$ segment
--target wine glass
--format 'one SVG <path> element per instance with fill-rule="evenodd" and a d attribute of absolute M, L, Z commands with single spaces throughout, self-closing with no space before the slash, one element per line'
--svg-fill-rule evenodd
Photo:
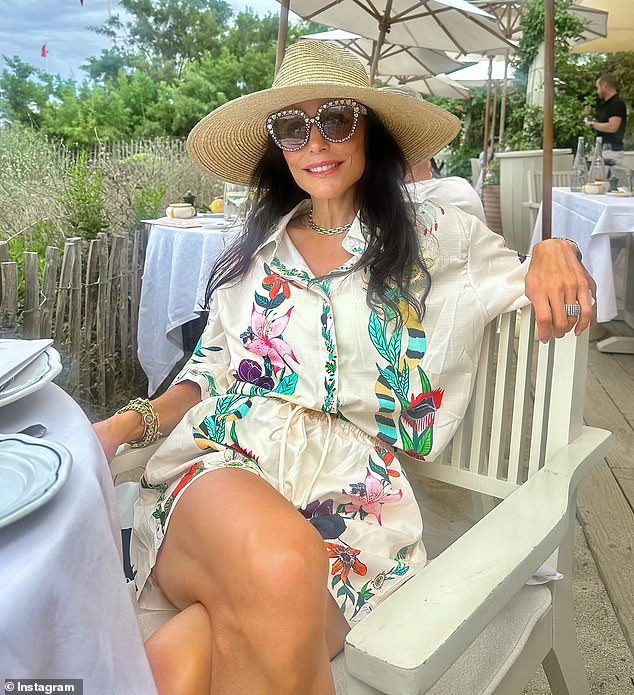
<path fill-rule="evenodd" d="M 613 151 L 611 143 L 604 143 L 602 147 L 602 152 L 605 164 L 609 167 L 615 164 L 615 161 L 613 157 Z"/>
<path fill-rule="evenodd" d="M 228 182 L 224 184 L 224 216 L 226 221 L 233 221 L 244 218 L 246 210 L 246 205 L 248 194 L 248 187 L 238 184 Z"/>

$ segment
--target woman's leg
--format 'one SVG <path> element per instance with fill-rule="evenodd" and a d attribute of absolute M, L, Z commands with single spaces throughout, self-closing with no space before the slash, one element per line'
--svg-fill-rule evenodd
<path fill-rule="evenodd" d="M 202 476 L 188 487 L 174 510 L 154 574 L 167 597 L 182 610 L 180 625 L 168 623 L 148 641 L 148 654 L 159 682 L 161 655 L 169 651 L 172 658 L 187 642 L 196 653 L 211 645 L 210 656 L 205 662 L 211 670 L 210 693 L 217 694 L 329 695 L 334 692 L 328 658 L 341 649 L 347 626 L 326 588 L 328 561 L 322 539 L 314 528 L 271 486 L 251 473 L 237 469 L 221 469 Z M 196 634 L 185 642 L 183 635 L 189 631 Z M 181 691 L 200 694 L 201 689 Z"/>

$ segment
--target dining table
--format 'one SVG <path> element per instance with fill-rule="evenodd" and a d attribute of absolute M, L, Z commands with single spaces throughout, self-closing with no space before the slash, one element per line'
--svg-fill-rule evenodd
<path fill-rule="evenodd" d="M 0 429 L 5 457 L 9 455 L 7 444 L 17 441 L 16 432 L 35 423 L 45 425 L 46 431 L 42 438 L 25 440 L 32 449 L 54 447 L 63 452 L 66 464 L 64 482 L 56 488 L 55 494 L 22 516 L 6 517 L 0 527 L 0 683 L 29 679 L 70 679 L 82 681 L 84 693 L 92 695 L 157 695 L 136 618 L 132 596 L 124 576 L 121 554 L 121 534 L 113 484 L 104 454 L 87 417 L 74 399 L 54 383 L 49 382 L 0 408 Z"/>
<path fill-rule="evenodd" d="M 572 191 L 568 188 L 556 187 L 552 189 L 552 235 L 569 239 L 577 244 L 583 256 L 583 263 L 596 282 L 596 307 L 598 323 L 609 322 L 616 318 L 623 320 L 634 329 L 634 196 L 625 192 L 597 194 L 593 195 Z M 623 307 L 619 313 L 615 282 L 615 271 L 611 242 L 616 237 L 625 238 L 623 270 L 624 274 Z M 620 336 L 611 336 L 596 343 L 598 348 L 605 352 L 634 353 L 634 337 Z M 541 205 L 532 235 L 531 247 L 542 238 L 542 210 Z"/>
<path fill-rule="evenodd" d="M 201 216 L 188 220 L 147 220 L 149 233 L 142 280 L 138 320 L 138 346 L 137 353 L 140 364 L 148 380 L 148 396 L 154 394 L 185 354 L 183 339 L 183 326 L 198 318 L 205 311 L 205 291 L 210 271 L 219 255 L 241 230 L 240 220 L 227 221 L 222 215 Z"/>

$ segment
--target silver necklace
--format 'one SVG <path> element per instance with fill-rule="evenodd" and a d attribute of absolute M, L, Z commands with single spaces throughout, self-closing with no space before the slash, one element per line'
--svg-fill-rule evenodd
<path fill-rule="evenodd" d="M 324 228 L 314 222 L 312 215 L 312 207 L 306 215 L 306 223 L 311 230 L 322 235 L 334 235 L 341 234 L 348 231 L 352 227 L 352 222 L 333 228 Z"/>

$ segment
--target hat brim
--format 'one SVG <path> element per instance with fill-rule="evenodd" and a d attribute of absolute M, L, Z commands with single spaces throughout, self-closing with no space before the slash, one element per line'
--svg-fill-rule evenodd
<path fill-rule="evenodd" d="M 370 108 L 390 133 L 401 149 L 409 165 L 413 166 L 436 154 L 456 136 L 460 129 L 460 123 L 457 118 L 443 109 L 427 102 L 391 92 L 330 82 L 297 86 L 271 88 L 240 97 L 217 108 L 201 120 L 191 131 L 187 141 L 190 156 L 202 167 L 226 181 L 249 185 L 256 166 L 267 148 L 266 119 L 270 114 L 300 102 L 315 99 L 351 98 Z"/>

